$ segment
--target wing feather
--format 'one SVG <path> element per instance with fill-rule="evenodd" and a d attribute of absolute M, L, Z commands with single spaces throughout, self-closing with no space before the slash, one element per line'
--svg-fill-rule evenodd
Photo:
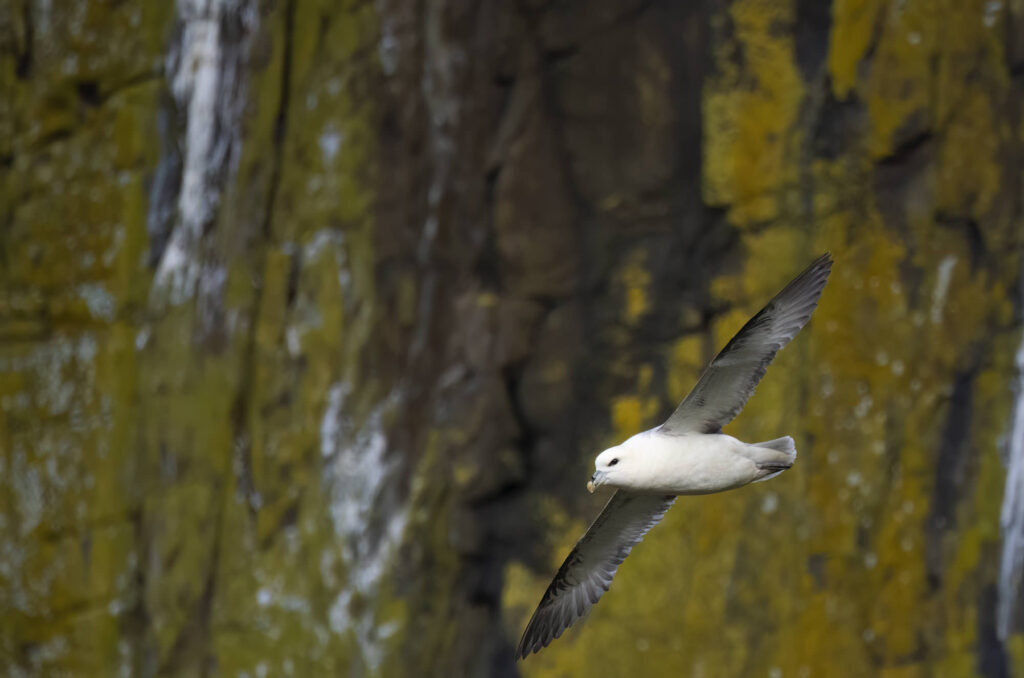
<path fill-rule="evenodd" d="M 568 555 L 546 591 L 525 630 L 516 652 L 517 659 L 538 651 L 560 636 L 572 624 L 589 610 L 609 588 L 616 571 L 631 550 L 656 523 L 660 521 L 675 499 L 671 496 L 635 494 L 619 490 L 608 502 L 598 517 Z"/>
<path fill-rule="evenodd" d="M 660 429 L 664 432 L 676 434 L 696 432 L 701 433 L 717 432 L 740 412 L 754 392 L 774 356 L 804 327 L 816 307 L 832 266 L 831 254 L 825 252 L 780 292 L 735 335 L 708 366 L 694 387 Z"/>

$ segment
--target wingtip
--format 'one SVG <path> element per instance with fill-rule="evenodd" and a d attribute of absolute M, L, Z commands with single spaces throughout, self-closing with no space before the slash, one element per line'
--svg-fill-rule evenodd
<path fill-rule="evenodd" d="M 537 652 L 539 648 L 535 647 L 527 647 L 525 636 L 520 642 L 515 651 L 514 656 L 514 662 L 518 662 L 526 659 L 529 655 Z"/>
<path fill-rule="evenodd" d="M 529 654 L 526 650 L 526 639 L 527 631 L 529 631 L 529 626 L 521 638 L 514 652 L 514 661 L 517 662 L 525 658 Z"/>
<path fill-rule="evenodd" d="M 517 646 L 515 652 L 515 661 L 517 662 L 525 659 L 532 654 L 537 652 L 545 646 L 544 642 L 539 644 L 534 625 L 534 619 L 531 619 L 523 633 Z"/>
<path fill-rule="evenodd" d="M 830 251 L 826 251 L 809 264 L 802 274 L 798 276 L 794 281 L 806 279 L 810 277 L 816 277 L 820 276 L 824 279 L 829 278 L 834 261 Z"/>

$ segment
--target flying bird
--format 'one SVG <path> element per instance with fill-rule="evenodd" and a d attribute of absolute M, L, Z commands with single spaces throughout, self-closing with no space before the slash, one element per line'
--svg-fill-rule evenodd
<path fill-rule="evenodd" d="M 604 485 L 617 490 L 563 562 L 529 622 L 515 653 L 518 660 L 547 646 L 590 609 L 609 588 L 614 575 L 635 544 L 665 515 L 677 496 L 716 493 L 773 478 L 791 467 L 797 455 L 793 439 L 789 436 L 750 445 L 720 431 L 745 406 L 775 355 L 804 327 L 816 307 L 832 266 L 831 256 L 826 252 L 793 280 L 741 328 L 712 361 L 689 393 L 664 424 L 636 435 L 596 456 L 594 473 L 587 487 L 590 492 Z"/>

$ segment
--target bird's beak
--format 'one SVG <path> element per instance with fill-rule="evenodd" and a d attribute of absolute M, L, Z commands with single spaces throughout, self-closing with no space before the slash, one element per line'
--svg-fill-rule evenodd
<path fill-rule="evenodd" d="M 591 479 L 587 484 L 587 489 L 589 493 L 594 493 L 601 475 L 601 471 L 595 471 Z"/>

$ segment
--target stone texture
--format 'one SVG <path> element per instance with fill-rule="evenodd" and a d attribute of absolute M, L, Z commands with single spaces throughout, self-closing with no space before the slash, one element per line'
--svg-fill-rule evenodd
<path fill-rule="evenodd" d="M 728 2 L 331 2 L 315 0 L 107 3 L 10 0 L 0 8 L 0 674 L 13 675 L 619 676 L 624 675 L 1021 675 L 1023 636 L 997 637 L 999 510 L 1005 476 L 999 442 L 1009 426 L 1014 352 L 1020 341 L 1022 88 L 1019 2 L 732 0 Z M 796 468 L 768 485 L 681 502 L 633 554 L 591 618 L 540 655 L 513 667 L 512 646 L 557 565 L 604 500 L 582 491 L 595 452 L 667 416 L 714 351 L 786 280 L 823 249 L 835 253 L 836 269 L 812 325 L 780 357 L 731 433 L 750 440 L 793 434 L 801 454 Z"/>

